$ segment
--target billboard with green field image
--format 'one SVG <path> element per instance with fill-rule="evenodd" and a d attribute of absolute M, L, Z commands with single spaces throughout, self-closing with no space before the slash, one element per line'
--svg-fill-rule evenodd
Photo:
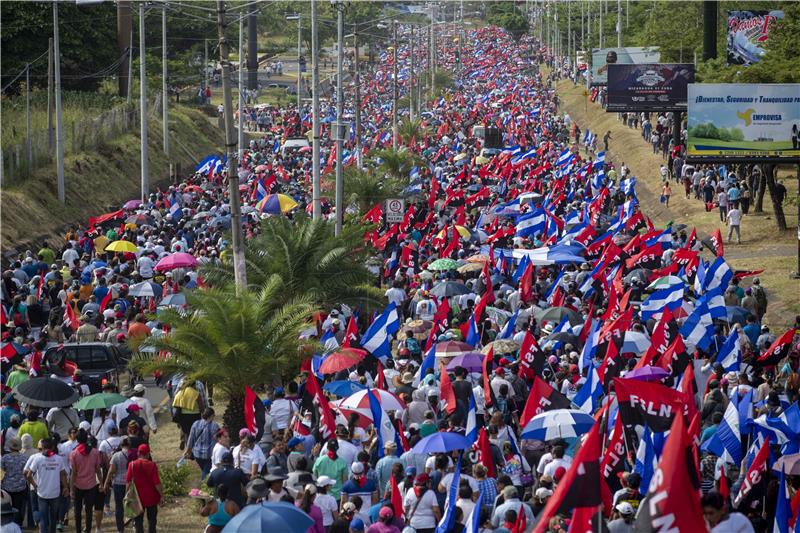
<path fill-rule="evenodd" d="M 800 158 L 800 84 L 690 84 L 688 90 L 688 156 L 693 157 L 759 157 Z"/>

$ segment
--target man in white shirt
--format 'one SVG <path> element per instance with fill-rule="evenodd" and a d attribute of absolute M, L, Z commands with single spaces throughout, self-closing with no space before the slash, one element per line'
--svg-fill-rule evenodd
<path fill-rule="evenodd" d="M 422 295 L 423 299 L 418 302 L 416 306 L 416 312 L 415 314 L 418 319 L 429 321 L 433 321 L 437 308 L 435 302 L 429 297 L 429 293 L 423 290 Z"/>
<path fill-rule="evenodd" d="M 143 412 L 144 418 L 152 433 L 157 433 L 157 424 L 154 410 L 151 403 L 145 396 L 146 389 L 143 384 L 140 383 L 134 386 L 133 393 L 131 400 L 137 404 Z"/>
<path fill-rule="evenodd" d="M 42 531 L 51 531 L 58 519 L 60 496 L 69 496 L 69 488 L 65 463 L 62 457 L 57 454 L 55 442 L 50 439 L 43 439 L 42 443 L 44 452 L 32 455 L 28 460 L 23 471 L 31 489 L 35 491 L 38 498 L 38 508 L 40 515 L 40 527 Z"/>
<path fill-rule="evenodd" d="M 336 434 L 339 447 L 336 454 L 343 460 L 348 467 L 355 462 L 358 454 L 361 449 L 350 442 L 349 437 L 350 437 L 348 429 L 343 426 L 339 426 L 336 431 Z"/>
<path fill-rule="evenodd" d="M 270 408 L 270 413 L 278 430 L 282 431 L 286 429 L 292 417 L 297 411 L 297 407 L 293 401 L 289 400 L 284 397 L 285 393 L 283 387 L 277 387 L 274 391 L 274 399 Z"/>
<path fill-rule="evenodd" d="M 558 445 L 553 447 L 552 454 L 552 460 L 545 465 L 543 469 L 543 474 L 554 478 L 557 470 L 562 467 L 568 470 L 573 460 L 568 456 L 564 456 L 565 450 L 563 446 Z"/>
<path fill-rule="evenodd" d="M 385 292 L 385 295 L 390 303 L 395 303 L 400 313 L 403 304 L 407 297 L 405 291 L 401 288 L 401 284 L 395 280 L 392 287 Z"/>
<path fill-rule="evenodd" d="M 740 224 L 742 216 L 742 213 L 737 204 L 733 204 L 735 205 L 728 211 L 726 216 L 728 224 L 728 242 L 731 242 L 733 232 L 735 231 L 737 236 L 737 244 L 741 244 Z"/>
<path fill-rule="evenodd" d="M 154 267 L 155 265 L 153 260 L 148 254 L 144 254 L 138 259 L 137 264 L 138 270 L 141 277 L 145 279 L 149 279 L 153 277 L 154 273 Z"/>
<path fill-rule="evenodd" d="M 80 257 L 78 252 L 74 249 L 71 243 L 67 243 L 67 247 L 62 256 L 62 260 L 71 268 L 73 268 Z"/>

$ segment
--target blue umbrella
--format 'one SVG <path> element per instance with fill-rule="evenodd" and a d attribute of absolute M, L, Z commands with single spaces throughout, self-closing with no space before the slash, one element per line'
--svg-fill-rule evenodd
<path fill-rule="evenodd" d="M 463 450 L 469 448 L 471 444 L 464 436 L 457 433 L 445 432 L 436 432 L 422 439 L 414 446 L 412 451 L 417 454 L 443 453 L 455 450 Z"/>
<path fill-rule="evenodd" d="M 187 302 L 185 293 L 180 292 L 166 295 L 159 303 L 159 307 L 166 307 L 170 306 L 175 307 L 180 307 L 185 306 Z"/>
<path fill-rule="evenodd" d="M 258 504 L 245 506 L 240 512 L 229 521 L 222 531 L 226 533 L 305 533 L 310 526 L 314 524 L 314 520 L 310 516 L 294 505 L 284 502 L 263 502 Z"/>
<path fill-rule="evenodd" d="M 563 438 L 577 437 L 589 431 L 596 422 L 593 417 L 579 410 L 563 409 L 558 409 L 545 412 L 535 416 L 527 423 L 522 432 L 520 438 L 533 440 L 548 441 Z"/>
<path fill-rule="evenodd" d="M 726 317 L 728 322 L 732 324 L 736 323 L 745 324 L 748 316 L 752 314 L 749 310 L 743 307 L 735 306 L 726 306 Z"/>
<path fill-rule="evenodd" d="M 328 383 L 323 386 L 323 390 L 324 390 L 343 398 L 347 397 L 354 393 L 367 388 L 367 387 L 359 383 L 345 380 L 340 380 L 338 381 L 333 381 Z"/>

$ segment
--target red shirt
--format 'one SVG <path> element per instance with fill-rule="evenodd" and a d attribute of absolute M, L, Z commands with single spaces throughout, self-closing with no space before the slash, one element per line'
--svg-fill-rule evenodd
<path fill-rule="evenodd" d="M 152 461 L 145 459 L 138 459 L 129 463 L 127 469 L 126 482 L 134 482 L 143 507 L 150 507 L 156 505 L 160 502 L 160 496 L 155 487 L 160 484 L 160 480 L 157 465 Z"/>

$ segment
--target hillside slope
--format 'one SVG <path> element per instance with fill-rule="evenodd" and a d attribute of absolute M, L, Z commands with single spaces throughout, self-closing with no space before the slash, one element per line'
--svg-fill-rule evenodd
<path fill-rule="evenodd" d="M 12 249 L 19 250 L 48 241 L 59 247 L 63 244 L 63 232 L 70 225 L 85 224 L 88 218 L 119 207 L 123 202 L 140 196 L 140 140 L 137 134 L 129 133 L 108 142 L 95 150 L 67 156 L 65 163 L 66 205 L 59 204 L 57 197 L 57 187 L 54 164 L 38 169 L 28 178 L 4 186 L 0 200 L 0 243 L 4 254 Z M 192 169 L 196 161 L 224 147 L 224 134 L 201 111 L 173 104 L 170 109 L 172 162 L 181 166 L 183 175 Z M 149 145 L 150 189 L 154 191 L 159 184 L 163 189 L 169 179 L 169 164 L 162 150 L 161 121 L 150 119 L 148 133 Z"/>

